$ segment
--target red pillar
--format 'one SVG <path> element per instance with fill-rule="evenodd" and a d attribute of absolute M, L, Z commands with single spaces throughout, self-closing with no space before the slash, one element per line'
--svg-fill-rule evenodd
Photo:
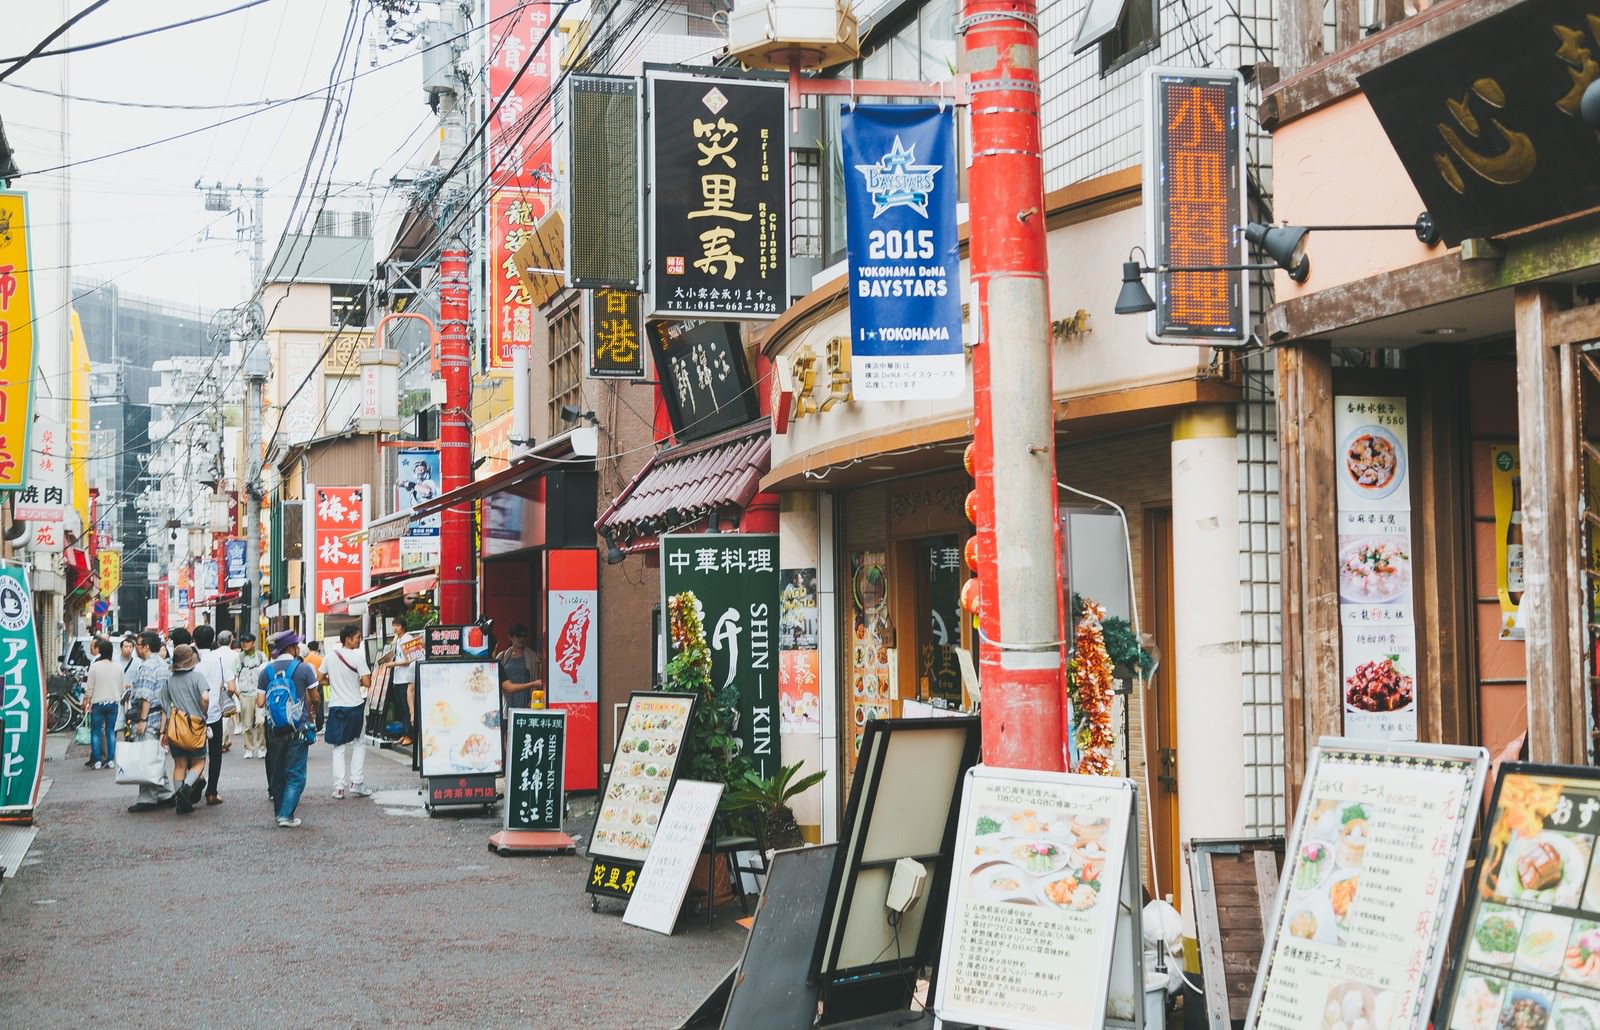
<path fill-rule="evenodd" d="M 471 445 L 468 428 L 470 401 L 470 360 L 467 337 L 468 303 L 467 252 L 455 248 L 440 252 L 440 301 L 439 368 L 445 384 L 445 401 L 440 420 L 440 454 L 441 490 L 446 493 L 467 486 L 471 481 Z M 441 514 L 440 545 L 437 591 L 440 622 L 446 624 L 467 624 L 474 620 L 471 501 L 446 508 Z"/>
<path fill-rule="evenodd" d="M 972 160 L 970 177 L 971 275 L 982 340 L 974 351 L 974 439 L 971 466 L 976 483 L 975 515 L 980 598 L 983 758 L 988 765 L 1060 771 L 1065 766 L 1063 720 L 1065 689 L 1053 414 L 1042 159 L 1038 105 L 1038 10 L 1034 0 L 966 0 L 963 19 L 965 64 L 970 73 Z"/>

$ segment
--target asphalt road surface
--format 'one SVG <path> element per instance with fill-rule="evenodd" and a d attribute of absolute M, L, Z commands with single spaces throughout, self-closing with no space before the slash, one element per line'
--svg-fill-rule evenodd
<path fill-rule="evenodd" d="M 24 865 L 0 894 L 0 1027 L 376 1027 L 383 1026 L 649 1028 L 677 1026 L 737 960 L 744 940 L 736 906 L 719 910 L 713 931 L 700 918 L 685 920 L 671 938 L 623 924 L 618 902 L 590 911 L 582 856 L 500 857 L 486 848 L 500 815 L 424 815 L 418 777 L 394 755 L 368 751 L 367 782 L 379 792 L 373 799 L 332 800 L 328 746 L 311 748 L 310 775 L 298 829 L 277 829 L 267 801 L 261 760 L 242 760 L 237 745 L 225 756 L 221 804 L 178 818 L 170 808 L 129 815 L 136 790 L 83 765 L 88 749 L 76 746 L 45 766 L 52 785 L 37 814 L 39 833 Z"/>

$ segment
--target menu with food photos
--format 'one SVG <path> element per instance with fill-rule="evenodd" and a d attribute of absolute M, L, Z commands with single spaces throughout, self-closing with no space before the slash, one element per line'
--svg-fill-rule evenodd
<path fill-rule="evenodd" d="M 603 794 L 589 852 L 642 863 L 649 851 L 671 788 L 693 711 L 693 695 L 638 692 L 630 700 Z"/>
<path fill-rule="evenodd" d="M 1246 1023 L 1261 1030 L 1421 1030 L 1428 1024 L 1489 760 L 1484 749 L 1408 743 L 1385 744 L 1326 738 L 1311 754 Z"/>
<path fill-rule="evenodd" d="M 421 735 L 421 772 L 426 778 L 479 774 L 502 774 L 503 760 L 498 669 L 493 661 L 424 661 L 417 664 L 417 701 Z"/>
<path fill-rule="evenodd" d="M 1449 986 L 1439 1010 L 1438 1026 L 1474 1030 L 1600 1030 L 1600 822 L 1600 769 L 1508 763 L 1502 767 L 1485 833 L 1478 849 L 1477 873 L 1458 932 Z"/>
<path fill-rule="evenodd" d="M 1335 399 L 1338 576 L 1342 642 L 1341 690 L 1345 737 L 1358 739 L 1411 740 L 1417 739 L 1416 653 L 1412 566 L 1411 507 L 1406 399 L 1402 397 L 1340 396 Z"/>

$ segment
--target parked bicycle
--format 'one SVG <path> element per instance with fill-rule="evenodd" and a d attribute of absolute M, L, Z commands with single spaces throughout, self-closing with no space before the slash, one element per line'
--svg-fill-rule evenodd
<path fill-rule="evenodd" d="M 65 670 L 60 674 L 47 678 L 46 730 L 51 733 L 75 730 L 84 718 L 82 703 L 84 684 L 73 671 Z"/>

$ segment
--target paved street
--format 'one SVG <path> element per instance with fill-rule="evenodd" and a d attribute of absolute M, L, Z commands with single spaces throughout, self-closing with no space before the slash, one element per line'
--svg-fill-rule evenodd
<path fill-rule="evenodd" d="M 332 801 L 328 748 L 312 748 L 311 774 L 299 830 L 278 829 L 270 817 L 261 762 L 225 755 L 222 804 L 179 819 L 170 809 L 128 815 L 135 790 L 83 765 L 85 747 L 45 764 L 53 783 L 38 815 L 39 835 L 22 870 L 0 893 L 0 1027 L 239 1026 L 669 1027 L 682 1020 L 738 957 L 745 932 L 734 923 L 737 908 L 721 911 L 714 932 L 696 919 L 670 938 L 624 925 L 615 903 L 593 915 L 582 887 L 583 857 L 500 858 L 485 847 L 499 817 L 424 816 L 413 772 L 389 755 L 369 752 L 367 783 L 379 791 L 375 799 Z M 174 1011 L 173 986 L 190 999 L 192 1016 Z"/>

